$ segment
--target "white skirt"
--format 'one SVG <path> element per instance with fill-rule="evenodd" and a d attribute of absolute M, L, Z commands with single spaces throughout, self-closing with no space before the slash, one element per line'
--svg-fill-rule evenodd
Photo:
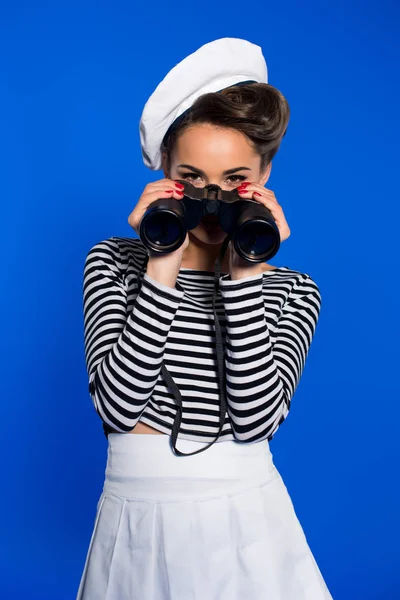
<path fill-rule="evenodd" d="M 96 517 L 76 600 L 333 600 L 308 544 L 286 487 L 274 464 L 268 440 L 251 444 L 232 441 L 217 442 L 205 451 L 193 456 L 176 456 L 170 445 L 170 436 L 163 434 L 127 434 L 113 433 L 108 435 L 108 452 L 104 486 L 97 505 Z M 179 451 L 191 452 L 207 444 L 179 439 Z"/>

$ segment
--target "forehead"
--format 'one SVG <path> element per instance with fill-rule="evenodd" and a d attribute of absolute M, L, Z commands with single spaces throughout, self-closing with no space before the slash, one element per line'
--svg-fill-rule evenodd
<path fill-rule="evenodd" d="M 211 168 L 225 170 L 240 165 L 256 168 L 259 164 L 260 158 L 254 149 L 249 139 L 242 133 L 232 128 L 225 128 L 208 124 L 196 124 L 183 131 L 178 137 L 172 155 L 172 160 L 177 163 L 187 163 L 204 170 Z"/>

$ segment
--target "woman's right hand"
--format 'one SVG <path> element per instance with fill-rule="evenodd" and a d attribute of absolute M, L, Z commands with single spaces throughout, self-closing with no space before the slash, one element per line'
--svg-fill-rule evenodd
<path fill-rule="evenodd" d="M 158 199 L 163 198 L 170 198 L 172 197 L 180 201 L 183 197 L 183 192 L 184 186 L 176 181 L 169 179 L 163 179 L 147 184 L 133 211 L 130 214 L 128 218 L 128 222 L 140 238 L 139 231 L 140 223 L 149 206 Z M 189 237 L 187 233 L 185 240 L 181 246 L 175 251 L 166 255 L 158 255 L 161 256 L 169 256 L 179 254 L 180 256 L 189 244 Z"/>

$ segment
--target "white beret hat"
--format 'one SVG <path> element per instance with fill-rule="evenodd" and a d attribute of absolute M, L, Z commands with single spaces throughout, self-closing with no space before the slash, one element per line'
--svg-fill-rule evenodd
<path fill-rule="evenodd" d="M 141 147 L 143 159 L 146 166 L 153 170 L 158 170 L 162 168 L 161 155 L 161 145 L 165 135 L 173 123 L 191 107 L 197 98 L 206 93 L 219 91 L 228 87 L 248 81 L 268 83 L 267 65 L 260 47 L 246 40 L 237 38 L 221 38 L 201 46 L 198 50 L 188 56 L 171 69 L 152 94 L 144 106 L 139 126 Z"/>

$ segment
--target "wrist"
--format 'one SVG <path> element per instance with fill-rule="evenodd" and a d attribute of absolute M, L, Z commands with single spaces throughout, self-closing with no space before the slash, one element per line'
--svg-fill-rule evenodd
<path fill-rule="evenodd" d="M 233 269 L 231 271 L 230 278 L 232 281 L 246 278 L 258 275 L 262 273 L 263 273 L 263 269 L 259 265 L 255 265 L 247 268 L 243 268 Z"/>
<path fill-rule="evenodd" d="M 149 257 L 146 269 L 147 274 L 153 279 L 171 288 L 175 288 L 177 278 L 180 268 L 181 260 L 177 260 L 175 256 L 169 260 L 166 260 L 166 255 L 162 255 L 155 257 Z"/>

